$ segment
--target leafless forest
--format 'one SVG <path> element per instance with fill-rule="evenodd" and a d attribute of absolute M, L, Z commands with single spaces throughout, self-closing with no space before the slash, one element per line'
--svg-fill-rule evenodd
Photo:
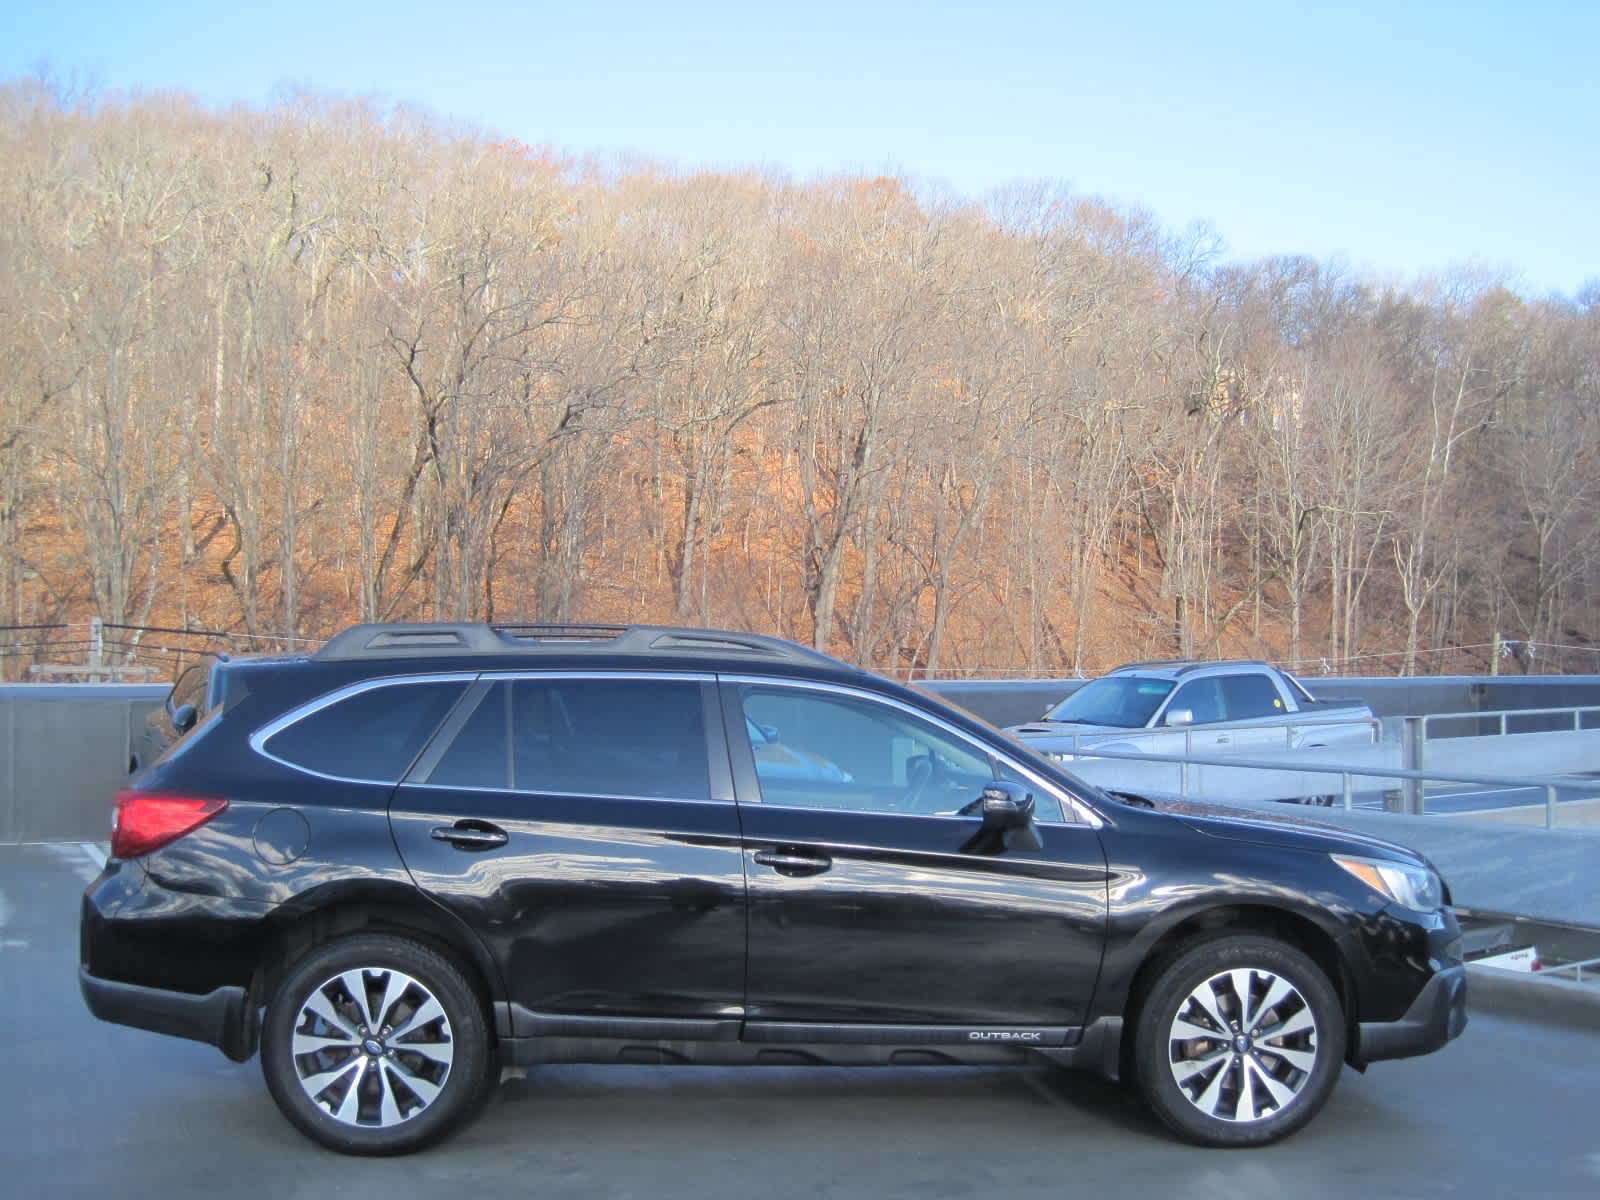
<path fill-rule="evenodd" d="M 255 649 L 326 634 L 355 619 L 654 620 L 778 631 L 883 670 L 1089 672 L 1130 657 L 1247 652 L 1334 670 L 1483 669 L 1492 633 L 1539 643 L 1538 668 L 1595 669 L 1600 618 L 1600 289 L 1571 300 L 1527 298 L 1480 272 L 1389 285 L 1302 257 L 1223 266 L 1208 238 L 1048 184 L 973 200 L 943 198 L 889 177 L 795 183 L 758 174 L 689 174 L 648 164 L 582 163 L 401 111 L 305 96 L 267 110 L 212 111 L 182 97 L 68 97 L 31 81 L 0 92 L 0 626 L 87 620 L 238 631 Z"/>

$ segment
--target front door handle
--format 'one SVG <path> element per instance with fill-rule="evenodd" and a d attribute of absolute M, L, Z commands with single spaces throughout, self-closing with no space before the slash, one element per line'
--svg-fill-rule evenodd
<path fill-rule="evenodd" d="M 430 835 L 433 839 L 449 843 L 463 850 L 483 850 L 505 845 L 509 838 L 504 830 L 488 822 L 463 820 L 451 826 L 444 826 L 433 828 Z"/>
<path fill-rule="evenodd" d="M 830 869 L 832 865 L 831 857 L 819 851 L 801 851 L 784 848 L 782 849 L 756 852 L 752 858 L 757 864 L 770 867 L 785 876 L 798 877 L 820 874 Z"/>
<path fill-rule="evenodd" d="M 1229 744 L 1232 738 L 1228 735 L 1219 735 L 1217 738 L 1217 744 Z"/>

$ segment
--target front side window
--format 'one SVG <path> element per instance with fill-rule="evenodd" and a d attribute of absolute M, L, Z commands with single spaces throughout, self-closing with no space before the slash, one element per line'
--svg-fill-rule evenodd
<path fill-rule="evenodd" d="M 1167 710 L 1168 714 L 1180 710 L 1188 710 L 1192 715 L 1191 724 L 1197 725 L 1217 723 L 1226 720 L 1220 679 L 1207 678 L 1192 681 L 1183 685 L 1175 694 Z"/>
<path fill-rule="evenodd" d="M 951 814 L 979 797 L 984 786 L 996 778 L 995 762 L 973 745 L 926 722 L 883 704 L 847 696 L 779 686 L 741 685 L 740 699 L 763 803 L 860 812 Z M 1048 819 L 1056 819 L 1055 811 L 1040 813 Z"/>
<path fill-rule="evenodd" d="M 429 774 L 427 783 L 448 786 L 506 788 L 518 791 L 698 800 L 710 799 L 709 774 L 700 683 L 686 680 L 552 678 L 500 681 L 491 688 Z"/>
<path fill-rule="evenodd" d="M 464 682 L 440 681 L 382 685 L 361 691 L 311 713 L 267 738 L 261 747 L 268 755 L 317 773 L 347 779 L 390 783 L 399 780 L 467 688 Z"/>

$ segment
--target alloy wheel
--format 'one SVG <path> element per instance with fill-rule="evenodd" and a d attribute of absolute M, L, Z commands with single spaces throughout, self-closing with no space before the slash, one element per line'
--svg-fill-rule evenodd
<path fill-rule="evenodd" d="M 344 970 L 313 989 L 300 1007 L 293 1026 L 291 1053 L 298 1082 L 312 1102 L 341 1123 L 367 1128 L 389 1128 L 410 1120 L 431 1106 L 445 1085 L 455 1054 L 450 1020 L 435 995 L 413 976 L 383 966 Z"/>
<path fill-rule="evenodd" d="M 1309 1003 L 1291 981 L 1270 971 L 1246 967 L 1221 971 L 1197 985 L 1178 1008 L 1170 1027 L 1169 1065 L 1179 1090 L 1205 1116 L 1236 1123 L 1259 1122 L 1281 1112 L 1295 1100 L 1310 1078 L 1317 1061 L 1317 1023 Z"/>

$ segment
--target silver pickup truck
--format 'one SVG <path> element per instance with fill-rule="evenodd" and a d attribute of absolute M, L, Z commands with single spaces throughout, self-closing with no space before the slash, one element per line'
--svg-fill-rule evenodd
<path fill-rule="evenodd" d="M 1089 748 L 1207 756 L 1374 744 L 1380 728 L 1370 708 L 1358 701 L 1318 701 L 1291 675 L 1261 661 L 1186 662 L 1170 661 L 1127 664 L 1089 683 L 1052 707 L 1038 720 L 1007 728 L 1008 733 L 1057 761 L 1072 762 L 1076 751 Z"/>

